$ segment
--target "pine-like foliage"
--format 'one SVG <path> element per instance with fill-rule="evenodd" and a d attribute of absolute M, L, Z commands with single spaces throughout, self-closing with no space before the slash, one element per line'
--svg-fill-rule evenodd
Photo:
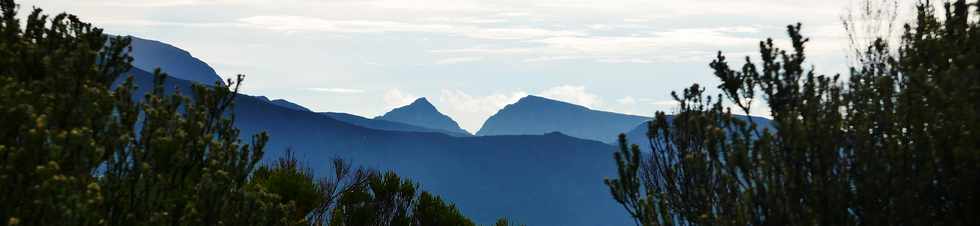
<path fill-rule="evenodd" d="M 237 86 L 195 86 L 188 96 L 164 94 L 163 80 L 167 75 L 157 70 L 155 87 L 139 102 L 133 100 L 134 85 L 131 78 L 115 89 L 110 88 L 113 82 L 130 70 L 132 58 L 128 56 L 129 39 L 110 38 L 99 30 L 71 15 L 65 14 L 49 17 L 36 8 L 22 25 L 17 14 L 18 6 L 11 0 L 0 0 L 2 15 L 0 23 L 0 225 L 287 225 L 292 206 L 280 203 L 275 195 L 246 189 L 247 178 L 262 155 L 267 136 L 259 134 L 249 143 L 242 143 L 231 119 L 225 111 L 230 107 L 237 92 Z"/>
<path fill-rule="evenodd" d="M 403 179 L 393 172 L 381 173 L 374 172 L 368 175 L 365 183 L 353 186 L 348 191 L 340 195 L 336 204 L 332 210 L 333 215 L 329 225 L 336 226 L 475 226 L 474 222 L 463 215 L 453 204 L 444 202 L 441 198 L 424 191 L 419 191 L 418 185 L 407 179 Z"/>
<path fill-rule="evenodd" d="M 292 151 L 287 151 L 286 154 L 270 165 L 258 167 L 253 173 L 250 179 L 249 184 L 251 189 L 258 189 L 264 192 L 276 195 L 280 202 L 288 204 L 295 208 L 288 220 L 293 223 L 310 225 L 317 222 L 317 214 L 313 214 L 325 201 L 327 193 L 324 186 L 318 183 L 313 174 L 312 170 L 308 167 L 303 166 L 295 156 Z"/>
<path fill-rule="evenodd" d="M 818 75 L 806 65 L 805 44 L 808 40 L 800 34 L 800 24 L 787 27 L 792 47 L 789 51 L 776 48 L 771 39 L 760 44 L 761 64 L 748 59 L 742 67 L 732 68 L 721 53 L 710 65 L 721 82 L 718 87 L 722 94 L 715 96 L 705 94 L 705 88 L 695 85 L 674 96 L 680 103 L 679 112 L 670 119 L 661 111 L 649 125 L 651 153 L 641 153 L 638 147 L 621 138 L 621 150 L 614 156 L 619 166 L 619 178 L 605 180 L 613 196 L 640 225 L 975 225 L 980 211 L 980 80 L 980 34 L 978 1 L 955 0 L 945 4 L 939 15 L 929 2 L 920 3 L 912 23 L 906 26 L 896 54 L 880 39 L 865 48 L 859 66 L 852 69 L 848 77 Z M 772 129 L 731 113 L 730 105 L 743 114 L 752 114 L 751 101 L 766 100 L 772 116 Z"/>

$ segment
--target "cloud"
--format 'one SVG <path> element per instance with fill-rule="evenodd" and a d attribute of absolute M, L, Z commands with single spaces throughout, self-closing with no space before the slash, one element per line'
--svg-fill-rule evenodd
<path fill-rule="evenodd" d="M 443 23 L 419 23 L 388 20 L 335 20 L 312 17 L 288 15 L 266 15 L 242 18 L 237 20 L 245 26 L 260 29 L 267 29 L 281 31 L 311 31 L 345 33 L 374 33 L 397 32 L 411 32 L 432 33 L 477 39 L 502 40 L 523 40 L 552 37 L 571 36 L 582 36 L 587 34 L 581 32 L 564 30 L 557 30 L 529 27 L 487 27 L 474 25 L 473 21 L 440 21 Z M 485 20 L 477 22 L 494 22 Z"/>
<path fill-rule="evenodd" d="M 630 96 L 626 96 L 617 100 L 616 101 L 621 104 L 628 105 L 633 105 L 637 103 L 637 101 L 634 97 Z"/>
<path fill-rule="evenodd" d="M 436 61 L 436 64 L 457 64 L 462 63 L 473 62 L 482 60 L 482 58 L 480 57 L 457 57 L 455 58 L 449 58 L 443 59 Z"/>
<path fill-rule="evenodd" d="M 405 93 L 398 89 L 390 89 L 384 93 L 383 99 L 388 109 L 396 108 L 410 104 L 415 100 L 420 97 L 412 94 Z"/>
<path fill-rule="evenodd" d="M 471 38 L 482 39 L 513 40 L 533 39 L 538 38 L 556 37 L 577 36 L 585 36 L 585 33 L 576 31 L 543 29 L 541 28 L 534 28 L 523 27 L 519 28 L 469 28 L 470 31 L 464 33 L 464 35 Z"/>
<path fill-rule="evenodd" d="M 402 11 L 444 12 L 493 12 L 499 10 L 494 7 L 483 3 L 479 1 L 465 0 L 374 0 L 372 1 L 364 1 L 368 4 L 364 4 L 364 5 L 371 8 L 379 8 L 392 9 Z"/>
<path fill-rule="evenodd" d="M 744 27 L 723 27 L 721 28 L 680 29 L 652 32 L 645 36 L 576 36 L 553 37 L 535 40 L 533 42 L 542 44 L 549 48 L 588 55 L 631 54 L 645 54 L 660 50 L 693 49 L 715 48 L 731 46 L 751 46 L 760 39 L 741 36 L 734 34 L 751 32 L 751 29 Z"/>
<path fill-rule="evenodd" d="M 275 15 L 271 16 L 252 16 L 237 20 L 247 26 L 260 29 L 265 29 L 285 31 L 316 31 L 346 33 L 373 33 L 396 32 L 451 32 L 455 29 L 453 26 L 441 24 L 420 24 L 403 22 L 379 20 L 329 20 L 312 17 L 283 15 Z"/>
<path fill-rule="evenodd" d="M 340 88 L 307 88 L 307 90 L 319 92 L 337 93 L 342 94 L 358 94 L 363 93 L 366 91 L 360 89 Z"/>
<path fill-rule="evenodd" d="M 627 63 L 644 64 L 654 63 L 658 61 L 656 61 L 648 59 L 636 58 L 602 58 L 595 60 L 598 62 L 604 63 L 619 64 Z"/>
<path fill-rule="evenodd" d="M 494 56 L 511 58 L 524 56 L 523 61 L 528 63 L 587 59 L 598 63 L 625 64 L 678 63 L 710 60 L 718 49 L 724 50 L 752 48 L 762 39 L 753 36 L 761 33 L 762 28 L 753 26 L 727 26 L 724 27 L 689 28 L 642 32 L 638 34 L 599 35 L 561 30 L 513 30 L 509 33 L 497 33 L 490 29 L 483 30 L 494 35 L 486 36 L 476 32 L 467 36 L 488 39 L 528 39 L 520 42 L 523 47 L 514 47 L 514 45 L 499 45 L 495 47 L 480 46 L 467 48 L 433 50 L 429 53 L 452 55 L 459 57 L 471 56 L 490 57 Z M 585 25 L 586 28 L 602 29 L 647 30 L 643 28 L 623 25 Z"/>
<path fill-rule="evenodd" d="M 216 4 L 220 1 L 212 1 L 190 0 L 127 0 L 125 1 L 108 1 L 102 2 L 102 6 L 115 7 L 144 7 L 148 8 L 165 7 L 192 6 L 208 4 Z"/>
<path fill-rule="evenodd" d="M 537 57 L 525 59 L 522 61 L 527 62 L 544 62 L 553 61 L 570 60 L 574 60 L 586 58 L 585 56 L 543 56 L 541 57 Z"/>
<path fill-rule="evenodd" d="M 603 102 L 598 95 L 587 92 L 584 86 L 578 86 L 565 85 L 546 89 L 539 94 L 544 97 L 567 102 L 591 108 L 601 105 Z"/>
<path fill-rule="evenodd" d="M 679 104 L 677 101 L 673 100 L 665 100 L 663 101 L 650 101 L 650 104 L 660 107 L 670 107 L 679 106 Z"/>
<path fill-rule="evenodd" d="M 450 115 L 460 123 L 461 127 L 472 132 L 476 132 L 488 118 L 507 105 L 511 104 L 528 95 L 526 92 L 521 91 L 509 93 L 496 93 L 485 96 L 475 96 L 460 90 L 450 89 L 443 89 L 440 96 L 439 100 L 449 107 L 443 110 L 446 114 Z"/>
<path fill-rule="evenodd" d="M 423 19 L 423 21 L 437 22 L 448 23 L 456 23 L 477 24 L 491 24 L 507 22 L 507 19 L 495 18 L 466 17 L 431 17 Z"/>
<path fill-rule="evenodd" d="M 462 54 L 485 55 L 489 54 L 496 55 L 523 54 L 531 53 L 536 49 L 530 48 L 495 48 L 475 47 L 473 48 L 452 49 L 434 50 L 430 50 L 429 53 L 442 54 Z"/>

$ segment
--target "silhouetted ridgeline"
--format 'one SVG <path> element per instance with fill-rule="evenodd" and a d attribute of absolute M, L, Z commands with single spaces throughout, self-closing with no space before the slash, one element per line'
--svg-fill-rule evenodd
<path fill-rule="evenodd" d="M 567 225 L 571 226 L 624 225 L 631 222 L 608 196 L 608 191 L 601 182 L 602 178 L 615 175 L 615 164 L 608 160 L 615 147 L 599 142 L 579 139 L 560 134 L 471 137 L 454 137 L 442 133 L 391 131 L 371 129 L 353 125 L 319 113 L 299 111 L 274 104 L 261 98 L 239 94 L 233 110 L 237 124 L 243 136 L 265 131 L 271 136 L 264 161 L 275 159 L 287 149 L 292 149 L 300 160 L 310 165 L 319 174 L 328 169 L 328 161 L 335 156 L 351 160 L 354 164 L 384 170 L 391 170 L 422 184 L 423 188 L 453 202 L 468 216 L 480 223 L 487 224 L 502 216 L 530 225 Z M 140 97 L 152 83 L 151 74 L 135 68 L 131 71 L 139 87 L 133 98 Z M 167 80 L 168 91 L 189 90 L 191 82 L 172 78 Z"/>

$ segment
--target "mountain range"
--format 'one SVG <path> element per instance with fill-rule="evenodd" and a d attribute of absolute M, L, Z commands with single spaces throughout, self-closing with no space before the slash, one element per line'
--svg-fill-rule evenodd
<path fill-rule="evenodd" d="M 594 110 L 582 106 L 532 95 L 522 98 L 515 103 L 508 105 L 487 120 L 476 135 L 480 136 L 497 135 L 524 134 L 528 135 L 543 134 L 551 132 L 560 132 L 579 138 L 607 142 L 614 142 L 617 138 L 618 134 L 627 132 L 644 122 L 649 121 L 649 117 L 631 115 Z"/>
<path fill-rule="evenodd" d="M 602 178 L 616 176 L 616 166 L 611 157 L 617 146 L 609 145 L 619 133 L 627 133 L 633 138 L 642 133 L 637 127 L 645 126 L 646 117 L 593 110 L 572 104 L 534 96 L 528 96 L 502 109 L 488 120 L 475 136 L 461 129 L 455 121 L 443 114 L 424 97 L 377 117 L 369 118 L 340 112 L 316 112 L 286 100 L 239 94 L 231 110 L 242 135 L 242 142 L 249 142 L 251 135 L 266 131 L 270 137 L 264 162 L 270 162 L 290 149 L 318 175 L 329 174 L 329 160 L 339 157 L 361 166 L 381 170 L 392 170 L 421 184 L 422 188 L 455 203 L 463 213 L 481 224 L 490 224 L 500 216 L 529 225 L 581 226 L 626 225 L 633 224 L 626 212 L 611 198 Z M 132 98 L 141 98 L 152 86 L 152 71 L 157 64 L 170 74 L 165 84 L 166 91 L 187 90 L 194 84 L 211 84 L 220 79 L 209 66 L 184 51 L 163 43 L 141 39 L 141 52 L 133 55 L 141 62 L 128 73 L 139 87 Z"/>
<path fill-rule="evenodd" d="M 159 68 L 171 77 L 200 83 L 208 85 L 212 85 L 217 82 L 224 84 L 222 79 L 211 66 L 195 57 L 188 52 L 166 43 L 131 36 L 131 50 L 130 54 L 133 58 L 132 66 L 147 72 L 152 72 L 157 68 Z"/>
<path fill-rule="evenodd" d="M 463 213 L 482 224 L 489 224 L 499 217 L 505 216 L 513 220 L 530 225 L 566 225 L 570 226 L 625 225 L 630 223 L 628 216 L 610 196 L 601 179 L 616 175 L 615 165 L 611 158 L 614 147 L 605 143 L 571 137 L 558 132 L 536 135 L 467 136 L 450 136 L 440 128 L 458 128 L 446 115 L 412 118 L 418 111 L 439 112 L 427 101 L 422 100 L 400 109 L 399 113 L 370 119 L 337 113 L 317 113 L 283 105 L 267 98 L 240 94 L 232 110 L 244 142 L 249 142 L 251 135 L 266 131 L 270 137 L 264 161 L 269 162 L 290 149 L 318 175 L 327 175 L 330 160 L 339 156 L 357 165 L 380 170 L 392 170 L 421 184 L 422 188 L 454 202 Z M 135 66 L 129 73 L 139 87 L 133 98 L 141 98 L 152 86 L 152 73 Z M 187 91 L 195 83 L 204 83 L 210 79 L 181 80 L 179 73 L 171 73 L 165 84 L 166 92 Z M 436 126 L 407 130 L 405 125 L 443 117 Z M 399 126 L 388 130 L 380 128 L 387 121 Z M 158 48 L 176 48 L 166 45 Z"/>
<path fill-rule="evenodd" d="M 447 131 L 454 134 L 471 135 L 466 131 L 461 129 L 457 122 L 456 122 L 448 116 L 443 114 L 436 109 L 425 97 L 417 99 L 410 104 L 402 107 L 396 108 L 381 116 L 376 117 L 375 119 L 395 122 L 399 122 L 411 125 L 425 127 Z"/>

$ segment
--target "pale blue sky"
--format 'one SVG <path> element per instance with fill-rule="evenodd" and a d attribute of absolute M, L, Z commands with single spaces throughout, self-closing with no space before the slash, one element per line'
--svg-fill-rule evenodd
<path fill-rule="evenodd" d="M 852 0 L 501 0 L 77 0 L 21 0 L 22 7 L 39 6 L 50 13 L 68 11 L 115 34 L 126 34 L 163 41 L 187 50 L 213 67 L 225 78 L 246 73 L 245 94 L 287 99 L 317 111 L 347 112 L 372 117 L 423 96 L 470 131 L 478 130 L 485 119 L 502 107 L 525 95 L 535 94 L 580 104 L 597 109 L 645 115 L 670 108 L 669 93 L 696 82 L 715 86 L 716 82 L 706 65 L 720 49 L 738 63 L 746 53 L 755 57 L 758 41 L 770 36 L 784 41 L 785 25 L 803 21 L 805 33 L 813 38 L 810 48 L 812 62 L 824 73 L 844 71 L 846 47 L 839 18 Z"/>

